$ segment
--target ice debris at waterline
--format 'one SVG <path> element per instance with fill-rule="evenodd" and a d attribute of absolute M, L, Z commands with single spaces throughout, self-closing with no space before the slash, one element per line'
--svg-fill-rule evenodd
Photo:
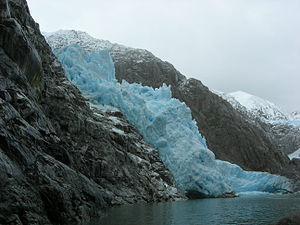
<path fill-rule="evenodd" d="M 154 89 L 138 84 L 130 84 L 124 81 L 120 84 L 115 80 L 114 65 L 108 51 L 87 51 L 74 44 L 61 49 L 55 49 L 54 52 L 63 65 L 67 76 L 82 92 L 93 104 L 114 106 L 120 109 L 130 122 L 136 126 L 147 142 L 148 142 L 158 149 L 162 160 L 172 173 L 179 189 L 186 193 L 192 193 L 197 195 L 214 197 L 233 192 L 257 191 L 272 192 L 282 192 L 291 190 L 291 185 L 288 179 L 278 176 L 263 172 L 250 172 L 242 170 L 239 166 L 224 161 L 216 160 L 214 154 L 207 147 L 206 142 L 199 132 L 196 123 L 192 118 L 190 109 L 182 102 L 171 97 L 170 87 L 164 85 L 158 89 Z"/>

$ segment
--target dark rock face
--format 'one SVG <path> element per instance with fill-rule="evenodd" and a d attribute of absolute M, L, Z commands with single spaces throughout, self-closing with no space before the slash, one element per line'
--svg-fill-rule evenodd
<path fill-rule="evenodd" d="M 282 219 L 277 223 L 275 224 L 278 225 L 300 225 L 300 211 L 290 216 L 286 217 Z"/>
<path fill-rule="evenodd" d="M 112 56 L 115 63 L 117 79 L 120 81 L 124 79 L 131 83 L 135 82 L 154 87 L 159 87 L 164 83 L 171 85 L 173 96 L 184 102 L 190 107 L 193 116 L 198 124 L 199 130 L 205 137 L 209 147 L 215 154 L 217 158 L 231 162 L 239 165 L 245 169 L 249 170 L 266 171 L 274 173 L 280 173 L 281 169 L 288 164 L 288 158 L 281 153 L 272 143 L 268 135 L 263 129 L 248 121 L 227 102 L 213 93 L 199 81 L 195 79 L 187 79 L 175 69 L 172 65 L 157 58 L 150 53 L 144 54 L 141 61 L 141 56 L 137 54 L 136 60 L 134 54 L 126 51 L 127 56 L 113 51 Z"/>
<path fill-rule="evenodd" d="M 120 112 L 110 111 L 92 110 L 80 93 L 65 77 L 62 69 L 40 32 L 38 26 L 31 17 L 25 0 L 0 0 L 0 159 L 0 224 L 82 224 L 86 222 L 92 217 L 101 214 L 101 209 L 111 205 L 143 201 L 147 202 L 154 201 L 174 200 L 180 196 L 174 186 L 173 180 L 169 172 L 160 160 L 157 151 L 147 144 L 133 127 L 129 125 Z M 116 129 L 123 130 L 119 134 Z"/>
<path fill-rule="evenodd" d="M 288 155 L 299 149 L 300 149 L 300 129 L 286 124 L 279 124 L 277 125 L 270 125 L 270 132 L 274 137 L 275 143 L 281 151 Z"/>
<path fill-rule="evenodd" d="M 287 177 L 293 178 L 295 181 L 296 186 L 298 187 L 297 191 L 300 191 L 300 159 L 292 159 L 289 163 L 289 165 L 283 170 L 282 175 L 286 176 Z"/>

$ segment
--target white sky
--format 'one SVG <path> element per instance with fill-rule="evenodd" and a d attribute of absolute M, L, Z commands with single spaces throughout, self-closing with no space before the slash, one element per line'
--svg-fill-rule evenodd
<path fill-rule="evenodd" d="M 61 29 L 73 29 L 85 31 L 96 38 L 103 39 L 133 47 L 147 49 L 163 60 L 169 61 L 182 73 L 188 77 L 193 77 L 200 80 L 211 89 L 227 92 L 242 90 L 267 99 L 277 104 L 287 111 L 300 110 L 300 0 L 83 0 L 28 0 L 29 7 L 34 18 L 40 25 L 42 31 L 52 32 Z"/>

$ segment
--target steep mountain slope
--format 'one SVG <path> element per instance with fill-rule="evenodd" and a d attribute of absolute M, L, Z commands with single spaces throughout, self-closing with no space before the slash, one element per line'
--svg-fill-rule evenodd
<path fill-rule="evenodd" d="M 289 154 L 300 148 L 300 131 L 299 127 L 296 127 L 287 123 L 278 123 L 274 124 L 267 124 L 267 128 L 274 141 L 274 143 L 277 147 L 279 149 L 286 154 Z"/>
<path fill-rule="evenodd" d="M 48 35 L 47 40 L 54 49 L 74 43 L 87 49 L 102 50 L 106 48 L 110 51 L 114 61 L 116 70 L 116 76 L 119 81 L 124 79 L 130 83 L 139 83 L 156 88 L 161 86 L 164 83 L 171 85 L 172 95 L 187 104 L 191 110 L 193 116 L 197 122 L 200 132 L 205 136 L 209 148 L 215 153 L 217 158 L 237 164 L 247 169 L 279 173 L 288 163 L 288 158 L 276 149 L 263 129 L 244 119 L 229 103 L 213 93 L 199 81 L 195 79 L 188 79 L 179 72 L 170 64 L 159 59 L 149 52 L 144 50 L 130 48 L 100 40 L 94 39 L 84 32 L 72 31 L 58 31 L 60 32 Z"/>
<path fill-rule="evenodd" d="M 0 0 L 0 159 L 0 224 L 21 224 L 25 225 L 38 224 L 84 224 L 92 217 L 101 214 L 101 209 L 114 204 L 171 200 L 180 197 L 174 185 L 173 179 L 170 173 L 161 161 L 156 150 L 145 142 L 135 128 L 130 125 L 119 111 L 111 110 L 91 109 L 86 100 L 77 89 L 66 78 L 60 64 L 52 52 L 39 30 L 38 26 L 31 17 L 25 0 Z"/>
<path fill-rule="evenodd" d="M 263 127 L 270 135 L 272 140 L 276 147 L 286 154 L 289 154 L 300 148 L 300 121 L 297 112 L 295 112 L 290 115 L 284 112 L 277 106 L 273 103 L 259 97 L 250 94 L 245 92 L 240 91 L 231 93 L 224 93 L 215 91 L 215 93 L 222 97 L 222 98 L 226 100 L 237 110 L 246 117 L 249 121 L 253 121 L 258 126 Z"/>

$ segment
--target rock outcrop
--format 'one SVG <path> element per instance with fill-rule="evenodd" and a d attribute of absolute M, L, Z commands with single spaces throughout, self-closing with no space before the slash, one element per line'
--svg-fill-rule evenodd
<path fill-rule="evenodd" d="M 295 127 L 291 125 L 284 123 L 279 123 L 277 124 L 268 124 L 269 131 L 272 136 L 274 143 L 277 147 L 279 149 L 284 153 L 287 155 L 295 151 L 300 148 L 300 128 Z"/>
<path fill-rule="evenodd" d="M 156 150 L 147 144 L 133 127 L 129 125 L 120 112 L 113 110 L 92 109 L 87 101 L 81 94 L 66 78 L 60 64 L 52 53 L 50 48 L 41 34 L 38 26 L 31 17 L 25 0 L 0 0 L 0 138 L 0 224 L 84 224 L 92 217 L 101 214 L 101 209 L 116 204 L 172 200 L 181 197 L 174 185 L 173 178 L 161 161 Z"/>
<path fill-rule="evenodd" d="M 282 219 L 277 223 L 275 224 L 278 225 L 300 225 L 300 211 L 298 211 L 298 212 L 290 216 L 286 217 Z"/>

